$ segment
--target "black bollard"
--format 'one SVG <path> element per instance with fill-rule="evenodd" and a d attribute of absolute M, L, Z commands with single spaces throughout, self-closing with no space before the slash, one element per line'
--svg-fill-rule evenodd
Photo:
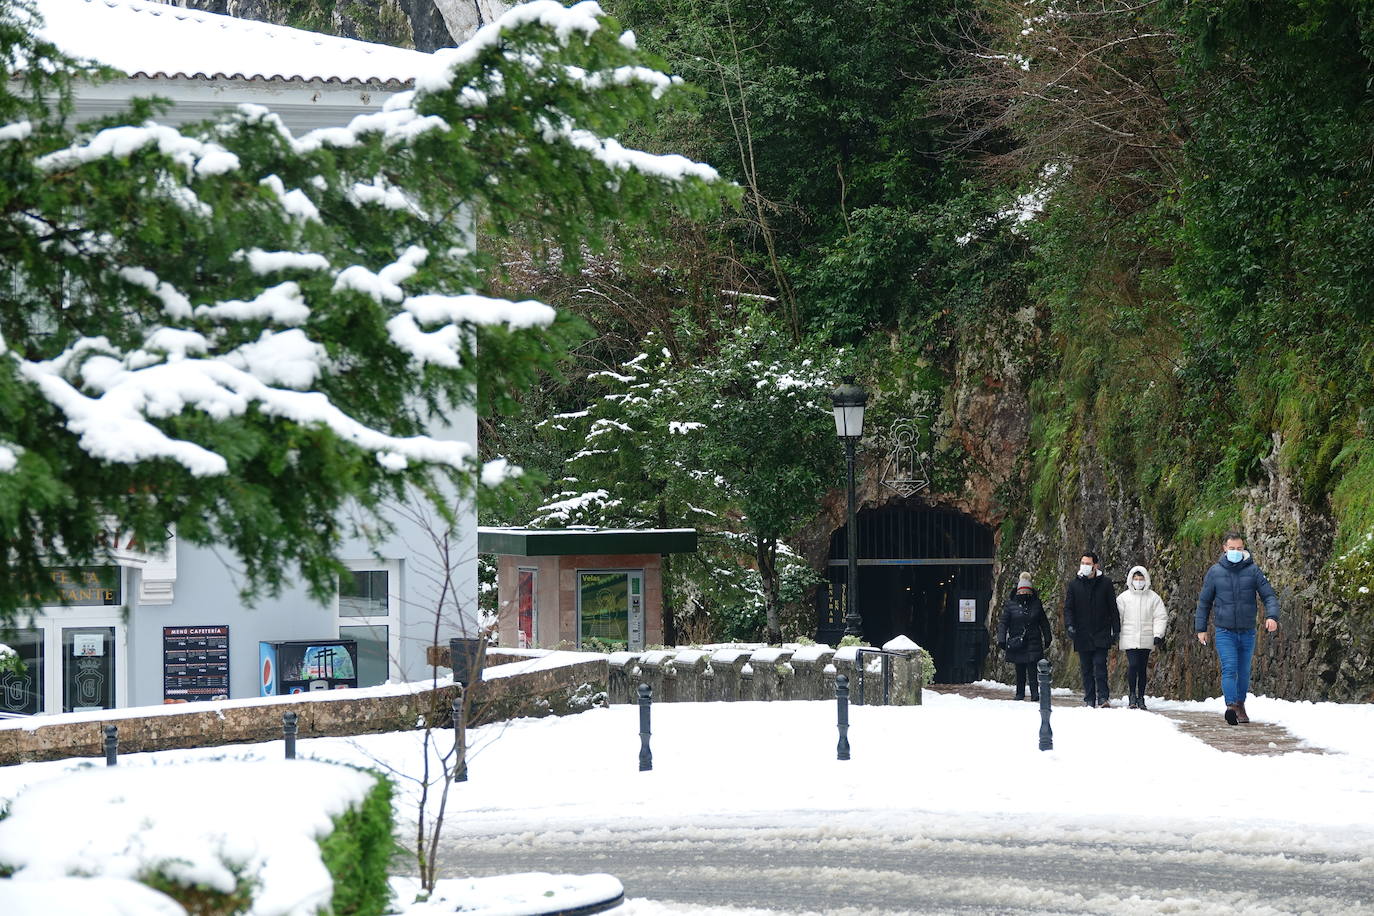
<path fill-rule="evenodd" d="M 113 766 L 117 765 L 118 744 L 118 727 L 114 725 L 107 725 L 103 727 L 104 737 L 104 749 L 107 766 Z"/>
<path fill-rule="evenodd" d="M 459 683 L 455 697 L 452 703 L 452 716 L 455 735 L 455 749 L 456 757 L 454 771 L 454 782 L 465 782 L 468 778 L 466 762 L 466 745 L 465 726 L 463 710 L 464 702 L 464 687 Z"/>
<path fill-rule="evenodd" d="M 287 712 L 282 715 L 283 727 L 283 735 L 285 743 L 285 759 L 296 759 L 296 743 L 298 715 L 294 712 Z"/>
<path fill-rule="evenodd" d="M 1037 673 L 1039 684 L 1041 725 L 1039 735 L 1039 750 L 1044 751 L 1053 749 L 1053 737 L 1050 723 L 1051 709 L 1051 668 L 1049 660 L 1041 658 L 1037 666 Z"/>
<path fill-rule="evenodd" d="M 640 727 L 641 747 L 639 757 L 639 771 L 652 771 L 652 754 L 650 748 L 650 721 L 652 697 L 652 688 L 642 682 L 638 689 L 640 713 Z"/>
<path fill-rule="evenodd" d="M 850 760 L 850 747 L 848 737 L 848 730 L 849 682 L 847 676 L 841 675 L 836 677 L 837 722 L 839 737 L 837 747 L 837 760 Z"/>

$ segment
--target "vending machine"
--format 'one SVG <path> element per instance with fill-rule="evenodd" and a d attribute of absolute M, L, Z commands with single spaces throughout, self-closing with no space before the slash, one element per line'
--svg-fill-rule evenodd
<path fill-rule="evenodd" d="M 261 696 L 269 696 L 304 693 L 315 690 L 351 688 L 357 686 L 357 640 L 336 638 L 315 640 L 263 641 L 259 643 Z"/>

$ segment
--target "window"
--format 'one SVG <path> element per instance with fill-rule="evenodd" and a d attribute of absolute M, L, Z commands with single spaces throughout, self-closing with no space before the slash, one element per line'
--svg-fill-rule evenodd
<path fill-rule="evenodd" d="M 356 568 L 340 576 L 338 592 L 339 638 L 356 640 L 358 651 L 358 687 L 375 686 L 386 682 L 390 676 L 391 663 L 398 653 L 398 620 L 399 561 L 372 561 L 352 563 Z"/>
<path fill-rule="evenodd" d="M 517 572 L 517 647 L 522 648 L 530 648 L 536 646 L 537 634 L 537 599 L 536 592 L 537 570 L 521 568 Z"/>
<path fill-rule="evenodd" d="M 33 715 L 44 711 L 44 632 L 40 629 L 24 629 L 11 632 L 0 640 L 14 649 L 25 669 L 22 674 L 9 670 L 0 675 L 0 717 L 15 715 Z"/>

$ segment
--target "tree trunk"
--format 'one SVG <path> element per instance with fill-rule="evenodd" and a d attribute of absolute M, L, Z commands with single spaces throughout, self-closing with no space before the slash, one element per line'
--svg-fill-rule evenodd
<path fill-rule="evenodd" d="M 779 586 L 777 572 L 777 538 L 758 537 L 756 541 L 756 560 L 762 586 L 766 622 L 765 629 L 765 641 L 770 644 L 780 644 L 782 639 L 779 616 L 778 601 Z"/>
<path fill-rule="evenodd" d="M 661 560 L 660 583 L 662 614 L 663 640 L 666 646 L 675 646 L 677 642 L 677 633 L 671 586 L 672 554 L 664 554 Z M 668 522 L 666 507 L 661 501 L 658 506 L 658 527 L 666 530 Z"/>

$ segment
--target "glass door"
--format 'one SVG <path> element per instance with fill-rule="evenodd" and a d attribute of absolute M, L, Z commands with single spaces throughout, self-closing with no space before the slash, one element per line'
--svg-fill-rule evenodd
<path fill-rule="evenodd" d="M 117 681 L 116 650 L 116 629 L 112 626 L 61 627 L 62 665 L 62 707 L 64 712 L 78 712 L 112 708 L 116 705 L 115 690 Z"/>
<path fill-rule="evenodd" d="M 358 655 L 357 686 L 362 687 L 379 685 L 387 682 L 390 676 L 391 661 L 398 657 L 399 643 L 398 613 L 399 565 L 397 561 L 374 561 L 350 563 L 354 568 L 349 572 L 340 576 L 337 605 L 339 638 L 356 640 Z"/>
<path fill-rule="evenodd" d="M 644 649 L 643 594 L 643 570 L 623 571 L 578 571 L 579 646 L 584 646 L 590 639 L 614 648 Z"/>

